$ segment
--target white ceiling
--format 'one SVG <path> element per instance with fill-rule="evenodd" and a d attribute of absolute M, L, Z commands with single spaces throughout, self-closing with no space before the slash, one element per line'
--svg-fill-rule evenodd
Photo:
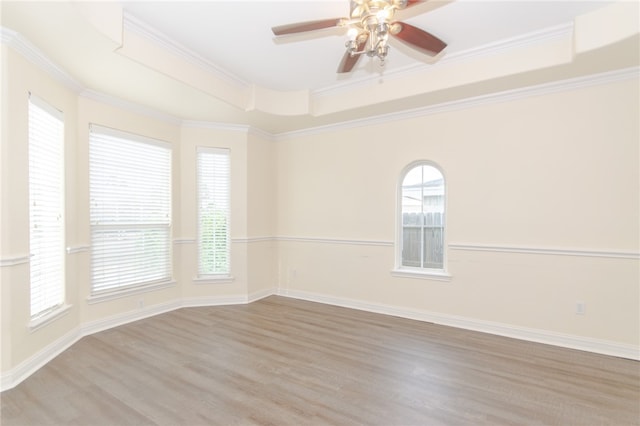
<path fill-rule="evenodd" d="M 342 29 L 327 30 L 275 40 L 270 30 L 272 26 L 318 19 L 348 16 L 349 0 L 244 1 L 212 0 L 208 1 L 152 1 L 112 2 L 121 7 L 125 25 L 134 26 L 139 33 L 141 29 L 160 45 L 174 49 L 214 70 L 211 81 L 224 77 L 241 86 L 258 87 L 278 92 L 307 91 L 312 94 L 325 93 L 344 87 L 369 87 L 366 95 L 370 101 L 324 113 L 280 114 L 236 104 L 195 82 L 156 68 L 140 59 L 118 53 L 118 46 L 96 27 L 101 17 L 89 19 L 74 2 L 1 1 L 3 39 L 18 38 L 24 44 L 34 47 L 92 96 L 130 102 L 182 119 L 255 126 L 273 133 L 318 126 L 473 96 L 497 90 L 504 90 L 628 66 L 638 66 L 637 54 L 624 49 L 612 50 L 605 56 L 589 56 L 565 65 L 489 79 L 482 83 L 430 89 L 396 96 L 383 93 L 380 81 L 409 77 L 436 70 L 450 59 L 485 51 L 511 40 L 511 45 L 533 39 L 542 33 L 553 33 L 554 27 L 570 33 L 575 17 L 607 6 L 611 1 L 562 0 L 546 1 L 483 1 L 479 0 L 429 1 L 397 13 L 396 18 L 428 31 L 448 43 L 443 55 L 434 62 L 402 46 L 393 45 L 385 67 L 381 69 L 375 60 L 364 57 L 351 74 L 337 75 L 336 69 L 344 51 L 345 36 Z M 459 71 L 474 74 L 474 68 L 466 67 Z M 601 60 L 617 55 L 615 60 Z M 637 37 L 632 47 L 637 48 Z"/>
<path fill-rule="evenodd" d="M 327 18 L 349 16 L 349 0 L 245 1 L 231 1 L 167 2 L 135 2 L 123 3 L 127 12 L 206 59 L 224 68 L 244 80 L 277 90 L 318 89 L 380 72 L 377 60 L 365 57 L 361 60 L 355 71 L 346 76 L 337 74 L 336 70 L 345 50 L 345 30 L 324 30 L 305 36 L 291 36 L 284 42 L 277 42 L 269 28 L 278 25 Z M 603 6 L 606 2 L 586 1 L 477 1 L 463 0 L 454 2 L 431 1 L 400 12 L 396 17 L 434 34 L 448 44 L 447 54 L 460 52 L 541 29 L 572 22 L 575 16 Z M 400 46 L 394 45 L 384 70 L 390 71 L 417 63 L 416 58 L 410 56 Z"/>

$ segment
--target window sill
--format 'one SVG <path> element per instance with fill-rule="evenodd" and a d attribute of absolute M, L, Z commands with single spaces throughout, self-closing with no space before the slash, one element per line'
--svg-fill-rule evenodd
<path fill-rule="evenodd" d="M 73 305 L 64 304 L 60 306 L 44 315 L 31 320 L 28 324 L 29 331 L 33 332 L 47 325 L 68 313 L 72 306 Z"/>
<path fill-rule="evenodd" d="M 86 301 L 90 304 L 98 303 L 117 299 L 137 294 L 145 293 L 158 290 L 172 287 L 176 285 L 176 281 L 170 280 L 171 281 L 166 281 L 140 286 L 119 290 L 115 290 L 111 292 L 88 296 Z"/>
<path fill-rule="evenodd" d="M 234 281 L 234 277 L 229 275 L 211 275 L 209 276 L 202 276 L 193 278 L 192 282 L 197 285 L 217 284 L 221 284 L 230 283 Z"/>
<path fill-rule="evenodd" d="M 405 278 L 422 279 L 442 281 L 450 282 L 453 276 L 444 271 L 428 271 L 424 270 L 402 269 L 394 269 L 389 273 L 395 277 Z"/>

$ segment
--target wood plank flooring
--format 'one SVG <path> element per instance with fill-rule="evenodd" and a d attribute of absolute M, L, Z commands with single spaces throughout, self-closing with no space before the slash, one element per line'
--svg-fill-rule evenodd
<path fill-rule="evenodd" d="M 548 346 L 399 318 L 275 296 L 246 305 L 180 309 L 83 338 L 21 384 L 1 394 L 1 425 L 439 425 L 640 425 L 640 362 Z"/>

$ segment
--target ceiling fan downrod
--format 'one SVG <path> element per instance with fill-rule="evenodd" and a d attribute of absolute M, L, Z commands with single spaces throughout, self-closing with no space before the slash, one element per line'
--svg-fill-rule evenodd
<path fill-rule="evenodd" d="M 349 39 L 345 44 L 348 53 L 350 57 L 365 54 L 370 57 L 377 57 L 380 61 L 380 65 L 384 66 L 385 60 L 389 52 L 388 37 L 391 26 L 391 22 L 396 8 L 395 3 L 391 0 L 372 0 L 352 4 L 352 19 L 355 21 L 348 33 Z"/>

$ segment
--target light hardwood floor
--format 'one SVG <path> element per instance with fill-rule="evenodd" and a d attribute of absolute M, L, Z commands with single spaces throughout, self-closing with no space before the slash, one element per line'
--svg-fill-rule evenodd
<path fill-rule="evenodd" d="M 640 362 L 537 344 L 399 318 L 274 296 L 246 305 L 181 309 L 85 337 L 15 388 L 2 393 L 2 425 L 301 425 L 525 425 L 621 425 L 640 424 Z"/>

